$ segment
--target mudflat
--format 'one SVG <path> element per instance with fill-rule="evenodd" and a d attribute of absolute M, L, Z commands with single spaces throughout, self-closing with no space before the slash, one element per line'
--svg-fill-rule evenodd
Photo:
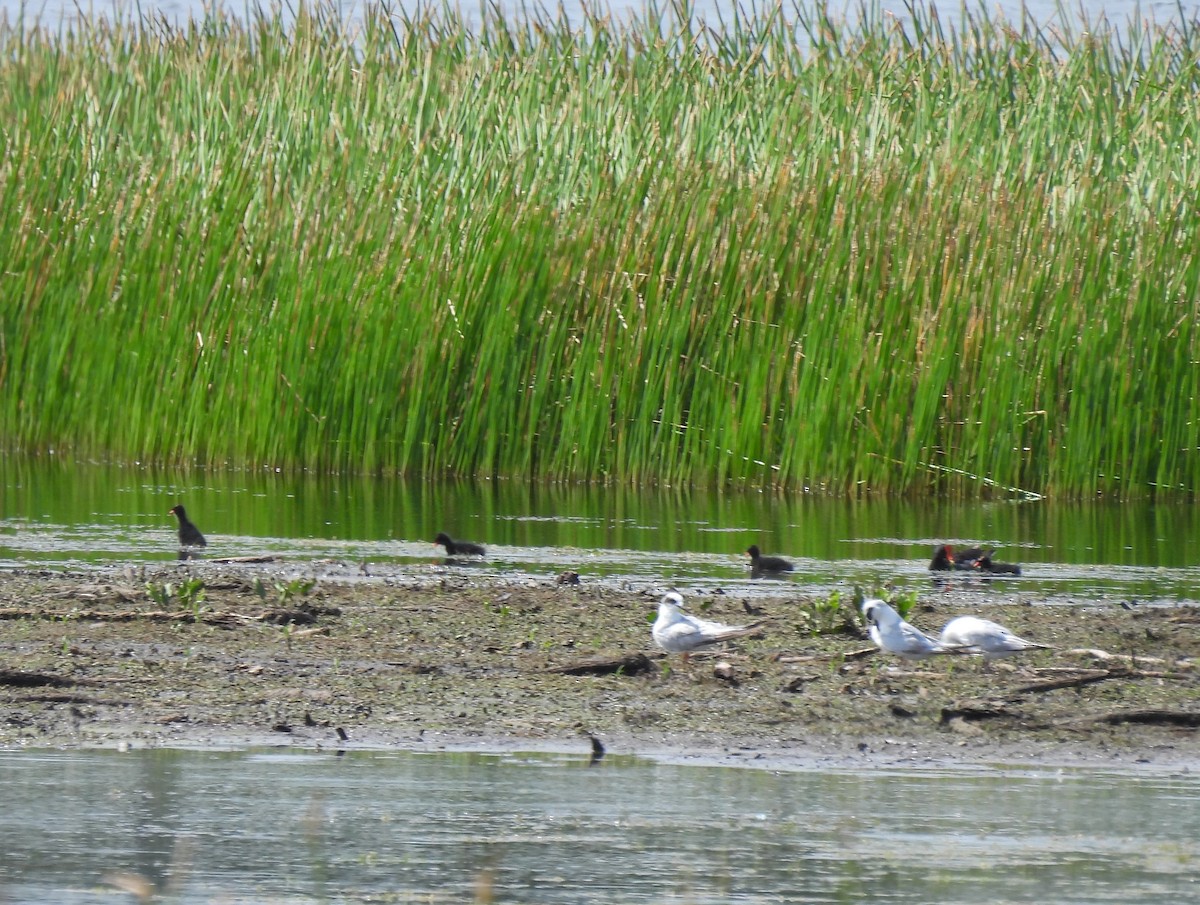
<path fill-rule="evenodd" d="M 851 605 L 805 595 L 802 584 L 787 598 L 715 591 L 688 600 L 703 617 L 737 625 L 763 620 L 762 633 L 688 658 L 656 651 L 649 634 L 659 595 L 579 581 L 497 578 L 451 569 L 418 576 L 365 574 L 351 564 L 252 564 L 201 562 L 168 567 L 73 573 L 22 571 L 0 572 L 0 746 L 215 746 L 263 744 L 336 747 L 588 749 L 590 734 L 610 751 L 766 765 L 821 761 L 1111 763 L 1178 767 L 1200 762 L 1200 609 L 1036 598 L 1014 581 L 989 586 L 957 579 L 921 592 L 909 619 L 932 634 L 954 615 L 972 614 L 998 621 L 1023 637 L 1052 646 L 986 665 L 976 657 L 949 654 L 910 664 L 873 651 Z"/>

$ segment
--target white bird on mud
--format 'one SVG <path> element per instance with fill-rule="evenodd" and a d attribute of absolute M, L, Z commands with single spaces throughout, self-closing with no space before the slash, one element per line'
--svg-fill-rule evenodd
<path fill-rule="evenodd" d="M 659 604 L 657 618 L 651 630 L 653 640 L 662 649 L 670 653 L 681 653 L 685 655 L 696 649 L 721 642 L 751 635 L 759 631 L 762 622 L 744 626 L 732 626 L 698 618 L 682 611 L 685 603 L 681 595 L 676 592 L 669 592 L 663 596 Z"/>
<path fill-rule="evenodd" d="M 960 616 L 947 623 L 941 631 L 940 643 L 943 648 L 964 653 L 979 654 L 988 660 L 1006 657 L 1028 649 L 1052 649 L 1047 645 L 1028 641 L 1019 637 L 1003 626 L 991 621 L 971 616 Z"/>
<path fill-rule="evenodd" d="M 908 660 L 917 660 L 940 654 L 951 652 L 906 621 L 883 600 L 869 598 L 863 601 L 862 610 L 868 626 L 868 633 L 872 642 L 883 651 Z"/>

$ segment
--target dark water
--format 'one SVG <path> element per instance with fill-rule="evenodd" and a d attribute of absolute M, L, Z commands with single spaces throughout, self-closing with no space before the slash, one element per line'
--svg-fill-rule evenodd
<path fill-rule="evenodd" d="M 584 756 L 384 753 L 157 752 L 0 752 L 0 902 L 99 903 L 133 901 L 109 887 L 115 873 L 134 875 L 172 893 L 168 902 L 323 902 L 734 903 L 1088 903 L 1183 903 L 1200 898 L 1200 782 L 1193 775 L 1057 770 L 812 769 L 787 772 L 673 765 L 619 756 L 590 769 Z"/>
<path fill-rule="evenodd" d="M 1020 591 L 1035 602 L 1082 599 L 1190 602 L 1200 597 L 1200 508 L 1190 504 L 1064 505 L 1042 502 L 849 501 L 799 494 L 680 492 L 570 486 L 532 486 L 515 482 L 436 484 L 391 480 L 294 477 L 265 472 L 187 473 L 10 459 L 0 463 L 0 567 L 103 567 L 172 562 L 178 551 L 171 506 L 181 501 L 209 539 L 208 558 L 273 553 L 317 575 L 336 565 L 351 573 L 361 564 L 418 579 L 456 571 L 468 575 L 549 578 L 568 568 L 584 577 L 639 587 L 723 588 L 763 594 L 824 593 L 861 584 L 929 589 L 928 559 L 936 541 L 995 544 L 1002 558 L 1023 563 L 1022 579 L 996 581 L 980 590 Z M 785 581 L 751 580 L 744 551 L 751 543 L 794 559 L 798 570 Z M 486 563 L 446 563 L 431 539 L 440 531 L 489 545 Z"/>

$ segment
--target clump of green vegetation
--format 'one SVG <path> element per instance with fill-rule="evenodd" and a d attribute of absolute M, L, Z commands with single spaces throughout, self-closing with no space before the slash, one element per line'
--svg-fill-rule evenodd
<path fill-rule="evenodd" d="M 146 582 L 145 589 L 148 597 L 163 610 L 167 610 L 175 591 L 174 585 L 168 582 Z"/>
<path fill-rule="evenodd" d="M 894 593 L 885 597 L 891 607 L 903 618 L 908 621 L 919 600 L 918 592 L 911 590 L 903 593 Z"/>
<path fill-rule="evenodd" d="M 0 446 L 215 465 L 266 461 L 293 468 L 816 487 L 839 491 L 986 493 L 1011 487 L 1063 495 L 1163 493 L 1200 488 L 1200 220 L 1192 211 L 1200 175 L 1200 27 L 1127 28 L 1119 39 L 1104 22 L 1048 33 L 1031 21 L 993 21 L 982 4 L 953 32 L 922 7 L 905 21 L 866 8 L 851 27 L 816 9 L 768 12 L 710 28 L 680 7 L 623 23 L 589 13 L 581 28 L 538 14 L 508 19 L 488 8 L 477 25 L 448 10 L 409 16 L 370 6 L 354 27 L 325 5 L 235 17 L 219 11 L 177 30 L 152 21 L 84 25 L 57 33 L 0 25 L 0 256 L 7 274 L 0 323 Z"/>
<path fill-rule="evenodd" d="M 191 578 L 182 582 L 178 589 L 178 597 L 181 607 L 190 611 L 195 616 L 199 616 L 202 610 L 206 594 L 204 582 L 198 578 Z"/>
<path fill-rule="evenodd" d="M 278 601 L 281 606 L 288 606 L 297 598 L 306 597 L 316 585 L 315 579 L 307 578 L 295 578 L 287 580 L 276 580 L 275 589 L 278 596 Z"/>
<path fill-rule="evenodd" d="M 809 601 L 798 610 L 796 616 L 801 633 L 812 637 L 834 634 L 857 636 L 861 634 L 862 620 L 856 600 L 853 596 L 849 597 L 835 590 L 828 598 Z"/>
<path fill-rule="evenodd" d="M 189 578 L 176 585 L 170 582 L 146 582 L 145 589 L 148 597 L 163 610 L 171 609 L 172 601 L 177 601 L 180 607 L 190 611 L 197 617 L 201 612 L 207 594 L 203 580 L 198 578 Z"/>

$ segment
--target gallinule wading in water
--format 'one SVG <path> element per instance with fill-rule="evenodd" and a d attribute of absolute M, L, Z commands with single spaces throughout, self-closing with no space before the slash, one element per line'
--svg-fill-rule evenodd
<path fill-rule="evenodd" d="M 793 570 L 793 564 L 787 560 L 776 556 L 763 556 L 757 545 L 751 545 L 745 553 L 751 558 L 751 569 L 753 575 L 776 574 Z"/>
<path fill-rule="evenodd" d="M 206 547 L 206 540 L 195 524 L 190 521 L 183 505 L 177 504 L 168 511 L 178 518 L 178 538 L 182 548 Z"/>
<path fill-rule="evenodd" d="M 946 544 L 936 546 L 929 567 L 930 571 L 950 571 L 954 570 L 967 571 L 974 570 L 979 558 L 990 552 L 981 548 L 975 547 L 963 550 L 956 550 L 952 545 Z"/>
<path fill-rule="evenodd" d="M 439 533 L 435 539 L 434 543 L 445 547 L 448 556 L 485 556 L 486 552 L 485 548 L 481 545 L 465 541 L 455 541 L 445 533 Z"/>
<path fill-rule="evenodd" d="M 1017 576 L 1021 576 L 1021 568 L 1019 564 L 997 561 L 992 559 L 993 551 L 988 551 L 976 561 L 977 567 L 981 572 L 992 574 L 1009 574 Z"/>
<path fill-rule="evenodd" d="M 948 544 L 936 546 L 929 568 L 932 571 L 973 571 L 991 574 L 1004 574 L 1021 575 L 1020 565 L 992 560 L 995 549 L 976 547 L 959 550 Z"/>

